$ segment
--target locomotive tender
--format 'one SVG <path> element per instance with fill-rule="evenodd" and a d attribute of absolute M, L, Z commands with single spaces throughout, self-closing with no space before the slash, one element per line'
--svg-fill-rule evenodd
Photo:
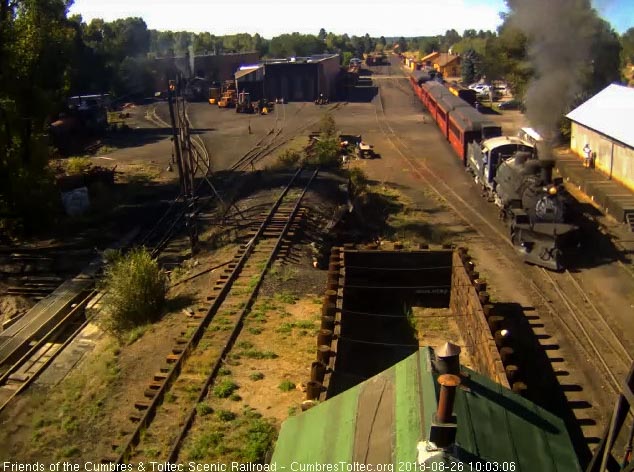
<path fill-rule="evenodd" d="M 535 144 L 513 136 L 502 136 L 501 127 L 460 99 L 438 82 L 422 80 L 420 76 L 410 76 L 410 82 L 414 91 L 469 172 L 473 175 L 476 183 L 482 186 L 483 193 L 500 206 L 500 215 L 508 227 L 511 240 L 526 262 L 555 270 L 563 269 L 563 249 L 573 244 L 578 234 L 578 227 L 568 221 L 567 201 L 568 197 L 561 180 L 552 178 L 553 161 L 538 159 Z"/>

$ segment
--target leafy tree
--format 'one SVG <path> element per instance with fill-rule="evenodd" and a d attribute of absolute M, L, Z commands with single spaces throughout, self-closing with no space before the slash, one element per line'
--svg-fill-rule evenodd
<path fill-rule="evenodd" d="M 382 45 L 384 48 L 387 44 L 387 42 L 384 36 L 381 36 L 378 41 L 378 44 Z"/>
<path fill-rule="evenodd" d="M 462 58 L 461 71 L 462 81 L 466 83 L 471 83 L 477 80 L 481 75 L 480 65 L 481 61 L 479 54 L 472 49 L 470 49 L 464 54 Z"/>
<path fill-rule="evenodd" d="M 327 34 L 324 28 L 321 28 L 317 36 L 319 40 L 323 41 L 326 39 L 327 35 Z"/>
<path fill-rule="evenodd" d="M 401 36 L 398 40 L 397 43 L 399 47 L 399 50 L 401 53 L 406 51 L 408 50 L 408 46 L 406 41 L 404 37 Z"/>
<path fill-rule="evenodd" d="M 622 49 L 622 61 L 625 65 L 634 63 L 634 27 L 630 28 L 620 37 Z"/>
<path fill-rule="evenodd" d="M 444 44 L 447 49 L 462 39 L 461 35 L 454 29 L 450 29 L 452 30 L 447 30 L 443 39 Z"/>
<path fill-rule="evenodd" d="M 277 57 L 300 56 L 308 56 L 314 54 L 318 54 L 323 52 L 325 48 L 325 44 L 313 35 L 303 35 L 295 32 L 291 34 L 284 34 L 273 38 L 270 43 L 269 48 L 269 53 L 273 56 Z"/>
<path fill-rule="evenodd" d="M 48 192 L 50 181 L 46 171 L 48 151 L 45 135 L 47 121 L 59 108 L 69 88 L 70 63 L 74 54 L 76 30 L 67 18 L 67 3 L 61 0 L 43 0 L 26 2 L 12 2 L 0 0 L 0 232 L 10 229 L 35 230 L 48 217 L 53 215 L 51 208 L 55 201 Z"/>

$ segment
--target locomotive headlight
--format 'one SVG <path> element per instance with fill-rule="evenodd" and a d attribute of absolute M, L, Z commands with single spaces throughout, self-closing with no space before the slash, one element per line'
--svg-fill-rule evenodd
<path fill-rule="evenodd" d="M 557 187 L 555 186 L 550 186 L 548 189 L 548 193 L 551 195 L 556 195 L 557 193 Z"/>

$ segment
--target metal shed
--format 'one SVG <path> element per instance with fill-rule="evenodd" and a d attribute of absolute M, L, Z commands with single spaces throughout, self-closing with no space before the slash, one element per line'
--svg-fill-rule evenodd
<path fill-rule="evenodd" d="M 566 117 L 571 120 L 571 150 L 581 157 L 583 156 L 583 147 L 588 143 L 595 156 L 595 167 L 604 173 L 611 179 L 618 181 L 630 190 L 634 190 L 634 122 L 631 118 L 634 111 L 634 89 L 616 84 L 612 84 L 569 113 Z"/>
<path fill-rule="evenodd" d="M 441 452 L 426 453 L 433 425 L 437 425 L 437 409 L 439 394 L 438 375 L 432 367 L 434 352 L 428 348 L 422 348 L 415 353 L 376 376 L 284 422 L 271 461 L 280 470 L 504 470 L 548 472 L 581 470 L 563 421 L 520 396 L 467 368 L 461 368 L 461 386 L 455 392 L 455 442 Z M 301 468 L 316 465 L 339 467 L 329 469 Z M 456 464 L 456 469 L 437 467 L 441 464 Z M 376 467 L 360 469 L 361 464 L 371 464 Z M 424 459 L 425 469 L 418 465 Z"/>

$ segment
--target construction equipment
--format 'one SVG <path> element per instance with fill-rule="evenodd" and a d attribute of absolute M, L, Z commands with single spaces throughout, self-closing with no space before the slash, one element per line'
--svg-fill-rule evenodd
<path fill-rule="evenodd" d="M 218 106 L 221 108 L 233 108 L 236 104 L 236 92 L 235 83 L 232 81 L 225 81 L 222 90 L 223 91 L 222 96 L 218 101 Z"/>
<path fill-rule="evenodd" d="M 375 157 L 374 150 L 373 146 L 369 144 L 362 141 L 361 141 L 357 144 L 356 153 L 358 158 L 362 159 Z"/>
<path fill-rule="evenodd" d="M 256 113 L 264 115 L 268 114 L 269 112 L 273 110 L 275 103 L 269 101 L 264 98 L 263 98 L 253 103 L 254 113 Z"/>
<path fill-rule="evenodd" d="M 253 105 L 251 101 L 250 94 L 244 91 L 238 94 L 238 98 L 236 106 L 236 113 L 247 113 L 252 114 L 255 110 Z"/>
<path fill-rule="evenodd" d="M 209 102 L 212 106 L 213 105 L 217 104 L 221 96 L 221 88 L 219 87 L 213 87 L 209 89 Z"/>
<path fill-rule="evenodd" d="M 315 104 L 318 105 L 325 105 L 329 103 L 329 101 L 327 97 L 325 97 L 323 93 L 320 93 L 318 98 L 315 100 Z"/>

